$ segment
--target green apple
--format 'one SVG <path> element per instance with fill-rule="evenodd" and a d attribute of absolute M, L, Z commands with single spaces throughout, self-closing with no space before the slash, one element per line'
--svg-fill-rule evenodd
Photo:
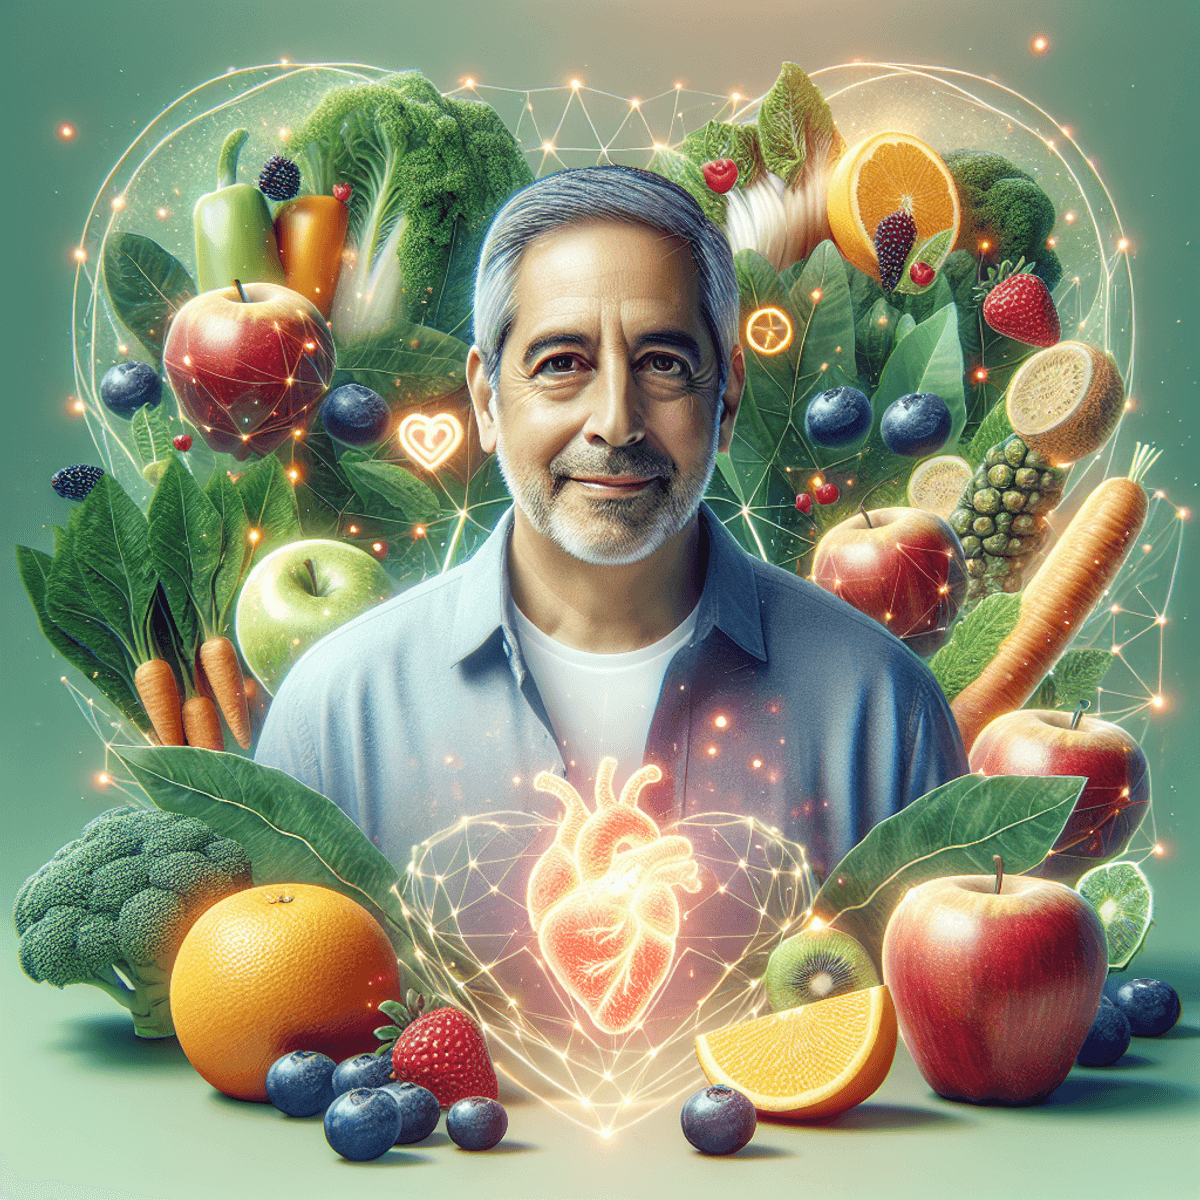
<path fill-rule="evenodd" d="M 249 573 L 237 603 L 235 634 L 244 659 L 268 693 L 274 695 L 287 672 L 302 655 L 320 639 L 393 594 L 391 580 L 380 564 L 368 553 L 348 543 L 325 539 L 310 539 L 287 544 L 265 556 Z"/>

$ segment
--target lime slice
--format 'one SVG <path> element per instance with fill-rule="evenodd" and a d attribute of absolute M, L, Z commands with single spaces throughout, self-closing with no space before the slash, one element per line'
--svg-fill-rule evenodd
<path fill-rule="evenodd" d="M 1123 969 L 1140 950 L 1152 921 L 1153 895 L 1147 878 L 1135 862 L 1119 861 L 1092 868 L 1079 879 L 1076 889 L 1095 909 L 1105 930 L 1110 971 Z"/>
<path fill-rule="evenodd" d="M 924 460 L 915 467 L 909 479 L 908 496 L 911 505 L 946 519 L 959 503 L 967 485 L 972 479 L 973 471 L 969 463 L 963 458 L 953 455 L 941 455 Z"/>

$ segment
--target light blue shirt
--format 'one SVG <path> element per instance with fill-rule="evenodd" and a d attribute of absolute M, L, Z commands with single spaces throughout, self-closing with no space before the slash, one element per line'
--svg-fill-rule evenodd
<path fill-rule="evenodd" d="M 639 804 L 663 826 L 699 811 L 724 811 L 753 816 L 804 847 L 809 861 L 821 876 L 877 823 L 940 784 L 967 772 L 966 755 L 948 704 L 926 665 L 883 627 L 809 581 L 748 555 L 704 504 L 700 510 L 707 560 L 696 630 L 667 668 L 644 757 L 659 766 L 665 778 L 645 789 Z M 289 672 L 270 708 L 255 756 L 330 798 L 365 831 L 400 871 L 408 865 L 413 846 L 466 816 L 513 809 L 558 819 L 559 801 L 532 788 L 532 779 L 543 769 L 565 776 L 564 760 L 509 617 L 507 561 L 512 509 L 469 561 L 369 610 L 317 643 Z"/>

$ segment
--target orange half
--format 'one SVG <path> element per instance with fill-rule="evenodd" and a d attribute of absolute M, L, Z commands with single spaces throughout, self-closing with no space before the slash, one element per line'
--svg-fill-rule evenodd
<path fill-rule="evenodd" d="M 864 1101 L 881 1085 L 891 1066 L 897 1045 L 897 1018 L 887 985 L 879 985 L 726 1027 L 696 1038 L 696 1053 L 709 1082 L 725 1084 L 745 1094 L 760 1114 L 802 1120 L 833 1117 Z"/>
<path fill-rule="evenodd" d="M 842 254 L 860 270 L 878 280 L 879 274 L 873 236 L 881 219 L 903 208 L 913 216 L 917 229 L 917 245 L 943 231 L 950 231 L 944 249 L 930 265 L 937 269 L 957 239 L 962 217 L 955 182 L 944 162 L 927 144 L 908 134 L 893 131 L 874 134 L 846 151 L 831 174 L 827 190 L 827 215 L 835 243 Z"/>

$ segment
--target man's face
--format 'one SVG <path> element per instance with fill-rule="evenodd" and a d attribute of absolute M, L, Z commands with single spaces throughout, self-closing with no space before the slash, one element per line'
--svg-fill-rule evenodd
<path fill-rule="evenodd" d="M 741 354 L 737 350 L 723 400 L 717 396 L 718 356 L 700 313 L 697 270 L 686 242 L 640 225 L 606 223 L 564 228 L 535 240 L 525 250 L 515 285 L 516 318 L 505 344 L 494 398 L 476 350 L 467 364 L 483 449 L 496 451 L 503 476 L 516 504 L 535 530 L 575 557 L 590 563 L 616 565 L 642 560 L 684 529 L 695 513 L 711 477 L 717 451 L 728 447 L 742 381 Z"/>

